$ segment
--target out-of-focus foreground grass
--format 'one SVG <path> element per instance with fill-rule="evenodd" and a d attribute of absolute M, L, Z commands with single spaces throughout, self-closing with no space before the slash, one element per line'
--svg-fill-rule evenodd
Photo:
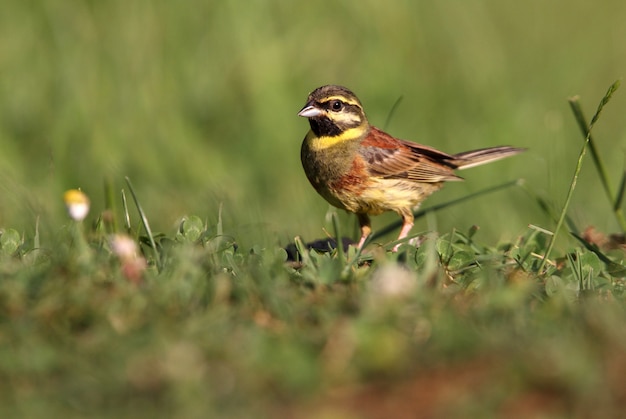
<path fill-rule="evenodd" d="M 459 196 L 505 179 L 526 178 L 529 189 L 559 206 L 581 142 L 565 99 L 575 93 L 593 104 L 610 82 L 621 75 L 626 65 L 623 44 L 626 34 L 620 19 L 626 6 L 617 0 L 594 5 L 577 0 L 566 5 L 532 1 L 518 5 L 489 1 L 467 4 L 448 2 L 259 3 L 203 2 L 27 2 L 8 0 L 0 17 L 0 224 L 29 230 L 38 216 L 45 231 L 62 212 L 57 197 L 69 187 L 79 187 L 91 195 L 96 205 L 102 203 L 102 183 L 106 177 L 122 190 L 124 175 L 131 176 L 158 230 L 168 230 L 181 215 L 198 214 L 214 219 L 221 202 L 229 214 L 224 227 L 260 239 L 284 242 L 299 234 L 310 239 L 320 236 L 327 204 L 309 187 L 299 164 L 299 147 L 308 125 L 296 115 L 310 90 L 325 83 L 345 84 L 359 94 L 373 123 L 386 128 L 395 135 L 453 152 L 501 144 L 529 147 L 530 151 L 509 161 L 464 172 L 466 183 L 450 185 L 428 202 L 433 203 Z M 520 191 L 509 191 L 445 211 L 437 220 L 439 229 L 466 228 L 475 223 L 493 240 L 520 233 L 529 222 L 540 224 L 548 221 L 529 197 Z M 584 177 L 572 211 L 582 224 L 594 224 L 611 231 L 612 221 L 591 214 L 607 205 L 596 197 L 601 192 Z M 626 128 L 619 118 L 606 117 L 596 136 L 606 144 L 608 165 L 621 173 Z M 612 111 L 615 116 L 626 101 L 618 95 Z M 386 121 L 397 98 L 403 99 L 387 125 Z M 375 230 L 396 216 L 375 220 Z"/>

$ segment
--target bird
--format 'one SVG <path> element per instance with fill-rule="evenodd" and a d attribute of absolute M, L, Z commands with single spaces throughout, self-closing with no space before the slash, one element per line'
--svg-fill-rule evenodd
<path fill-rule="evenodd" d="M 415 223 L 413 213 L 427 197 L 441 188 L 445 182 L 464 180 L 453 172 L 457 169 L 466 169 L 515 155 L 526 149 L 508 146 L 491 147 L 454 154 L 449 154 L 432 147 L 397 138 L 370 124 L 360 101 L 352 91 L 345 87 L 337 85 L 326 85 L 313 90 L 298 115 L 308 119 L 310 128 L 301 145 L 301 160 L 305 174 L 314 189 L 333 206 L 356 214 L 361 232 L 358 248 L 362 248 L 372 231 L 370 216 L 390 211 L 396 212 L 402 219 L 402 225 L 397 241 L 406 238 Z M 401 243 L 397 243 L 391 251 L 397 252 Z"/>

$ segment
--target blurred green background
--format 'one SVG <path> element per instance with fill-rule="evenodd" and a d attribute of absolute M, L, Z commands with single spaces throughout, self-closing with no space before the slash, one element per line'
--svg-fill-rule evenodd
<path fill-rule="evenodd" d="M 589 119 L 609 84 L 623 75 L 626 67 L 626 1 L 602 1 L 412 1 L 294 2 L 272 1 L 38 1 L 6 0 L 0 14 L 0 227 L 14 227 L 32 234 L 37 216 L 43 228 L 55 230 L 65 215 L 61 198 L 63 190 L 79 187 L 93 199 L 93 219 L 104 205 L 103 181 L 110 178 L 118 192 L 125 187 L 124 176 L 130 177 L 155 230 L 170 231 L 181 216 L 194 213 L 213 222 L 222 203 L 225 229 L 243 242 L 285 243 L 300 234 L 307 240 L 322 236 L 328 206 L 309 185 L 300 166 L 299 148 L 309 124 L 296 116 L 309 92 L 322 84 L 345 84 L 361 98 L 371 122 L 399 137 L 425 143 L 449 152 L 506 144 L 530 148 L 524 155 L 461 173 L 468 182 L 451 184 L 426 202 L 430 205 L 458 197 L 507 180 L 524 177 L 528 188 L 557 207 L 563 202 L 582 141 L 566 98 L 579 93 Z M 522 233 L 531 222 L 551 229 L 552 224 L 523 189 L 509 189 L 436 214 L 436 227 L 441 231 L 480 225 L 482 239 L 493 241 Z M 594 132 L 616 186 L 624 166 L 626 95 L 618 91 Z M 570 212 L 577 222 L 613 232 L 616 226 L 590 163 L 586 165 Z M 392 214 L 374 219 L 375 230 L 398 218 Z M 386 125 L 392 106 L 401 97 L 400 105 Z M 414 231 L 428 228 L 422 220 Z M 342 214 L 347 227 L 355 222 Z"/>

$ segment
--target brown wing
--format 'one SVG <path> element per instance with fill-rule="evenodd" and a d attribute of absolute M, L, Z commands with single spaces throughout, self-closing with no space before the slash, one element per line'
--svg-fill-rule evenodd
<path fill-rule="evenodd" d="M 402 140 L 397 139 L 376 128 L 372 127 L 370 132 L 361 143 L 360 152 L 367 163 L 368 169 L 371 175 L 387 178 L 406 179 L 422 182 L 432 183 L 462 179 L 453 173 L 455 166 L 452 162 L 455 157 L 430 147 Z"/>

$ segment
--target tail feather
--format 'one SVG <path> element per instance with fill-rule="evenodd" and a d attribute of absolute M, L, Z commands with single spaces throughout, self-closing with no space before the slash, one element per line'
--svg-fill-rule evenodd
<path fill-rule="evenodd" d="M 487 148 L 469 151 L 456 154 L 453 157 L 452 163 L 460 170 L 470 168 L 515 155 L 526 150 L 527 149 L 507 146 L 501 146 L 497 147 Z"/>

